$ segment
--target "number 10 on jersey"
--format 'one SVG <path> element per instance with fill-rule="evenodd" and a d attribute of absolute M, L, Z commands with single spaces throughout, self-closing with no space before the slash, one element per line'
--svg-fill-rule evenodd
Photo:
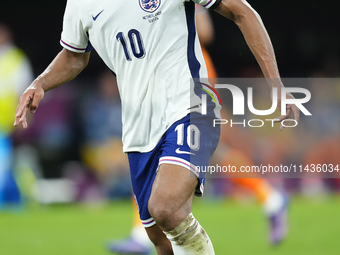
<path fill-rule="evenodd" d="M 130 43 L 131 49 L 133 54 L 136 58 L 140 59 L 144 58 L 145 54 L 145 51 L 143 41 L 141 35 L 139 31 L 135 29 L 131 29 L 128 33 L 128 39 Z M 121 43 L 124 51 L 125 56 L 128 61 L 132 61 L 131 54 L 131 53 L 126 42 L 125 36 L 123 32 L 119 32 L 116 36 L 117 41 Z"/>

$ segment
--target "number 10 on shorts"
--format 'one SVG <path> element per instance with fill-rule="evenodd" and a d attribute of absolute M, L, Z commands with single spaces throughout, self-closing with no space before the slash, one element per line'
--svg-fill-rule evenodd
<path fill-rule="evenodd" d="M 191 150 L 198 151 L 200 148 L 200 132 L 197 126 L 192 124 L 188 126 L 186 130 L 187 134 L 187 138 L 186 140 L 187 144 Z M 177 132 L 177 144 L 181 146 L 182 145 L 184 144 L 184 139 L 185 133 L 184 135 L 185 129 L 184 131 L 185 127 L 183 122 L 182 124 L 180 124 L 176 127 L 175 132 Z"/>

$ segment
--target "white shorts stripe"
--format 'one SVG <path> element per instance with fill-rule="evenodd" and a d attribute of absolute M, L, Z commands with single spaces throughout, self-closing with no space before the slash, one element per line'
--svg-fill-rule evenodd
<path fill-rule="evenodd" d="M 165 157 L 161 157 L 159 160 L 159 165 L 166 163 L 167 164 L 173 164 L 178 165 L 184 167 L 188 169 L 195 174 L 196 177 L 199 177 L 199 170 L 198 172 L 196 166 L 189 162 L 181 158 L 175 157 L 167 156 Z"/>
<path fill-rule="evenodd" d="M 146 220 L 141 220 L 144 227 L 147 228 L 152 226 L 156 224 L 155 220 L 151 217 L 152 218 L 150 218 Z"/>

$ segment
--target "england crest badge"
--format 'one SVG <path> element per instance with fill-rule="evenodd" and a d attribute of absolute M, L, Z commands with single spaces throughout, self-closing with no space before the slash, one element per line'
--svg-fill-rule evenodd
<path fill-rule="evenodd" d="M 156 11 L 159 7 L 161 3 L 161 0 L 139 0 L 140 7 L 145 11 L 148 12 L 152 13 L 152 12 Z"/>

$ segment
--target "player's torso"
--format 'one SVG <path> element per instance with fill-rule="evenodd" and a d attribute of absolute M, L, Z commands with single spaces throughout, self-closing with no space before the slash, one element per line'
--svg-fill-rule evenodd
<path fill-rule="evenodd" d="M 146 150 L 156 143 L 160 137 L 170 124 L 187 114 L 187 110 L 190 106 L 190 77 L 199 76 L 202 71 L 206 73 L 195 31 L 194 16 L 195 3 L 182 0 L 126 0 L 122 1 L 102 0 L 78 0 L 81 20 L 85 31 L 87 31 L 91 44 L 110 69 L 117 74 L 118 85 L 122 101 L 123 137 L 124 144 L 136 150 L 143 144 L 143 148 L 147 144 Z M 150 139 L 154 140 L 150 144 Z"/>

